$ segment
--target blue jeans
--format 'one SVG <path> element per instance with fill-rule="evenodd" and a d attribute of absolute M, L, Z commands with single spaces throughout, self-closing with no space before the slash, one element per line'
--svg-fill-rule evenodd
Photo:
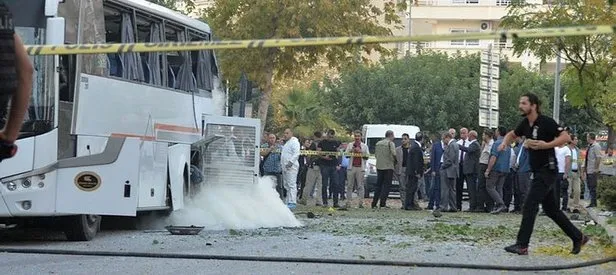
<path fill-rule="evenodd" d="M 430 194 L 430 198 L 428 206 L 428 209 L 432 209 L 436 206 L 437 208 L 440 204 L 440 200 L 441 194 L 440 196 L 441 191 L 440 188 L 441 184 L 440 177 L 441 176 L 437 175 L 433 177 L 432 176 L 432 180 L 431 189 L 429 193 Z"/>
<path fill-rule="evenodd" d="M 331 166 L 321 165 L 320 170 L 322 178 L 322 190 L 321 188 L 322 194 L 323 204 L 328 206 L 328 187 L 331 186 L 331 189 L 334 206 L 338 205 L 339 194 L 341 193 L 338 184 L 338 174 L 335 166 Z"/>

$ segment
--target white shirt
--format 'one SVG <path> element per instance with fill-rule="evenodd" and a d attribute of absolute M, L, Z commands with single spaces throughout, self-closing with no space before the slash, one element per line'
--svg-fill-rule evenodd
<path fill-rule="evenodd" d="M 561 173 L 565 173 L 566 157 L 572 157 L 571 150 L 566 146 L 563 147 L 556 147 L 555 150 L 557 160 L 558 164 L 558 172 Z"/>
<path fill-rule="evenodd" d="M 458 145 L 462 146 L 467 147 L 471 144 L 470 143 L 468 139 L 461 139 L 457 141 Z M 463 152 L 465 151 L 460 150 L 460 154 L 459 157 L 463 160 L 466 153 L 467 152 Z"/>
<path fill-rule="evenodd" d="M 578 170 L 578 150 L 571 150 L 571 147 L 570 149 L 572 154 L 571 157 L 571 167 L 572 171 L 577 170 Z"/>
<path fill-rule="evenodd" d="M 282 149 L 281 158 L 281 164 L 284 171 L 289 163 L 291 163 L 291 168 L 299 169 L 299 164 L 298 159 L 300 155 L 300 143 L 296 137 L 291 137 L 284 145 Z"/>
<path fill-rule="evenodd" d="M 440 162 L 441 164 L 443 163 L 443 159 L 445 146 L 444 142 L 441 140 L 440 144 L 441 144 L 443 150 L 443 154 L 442 152 Z"/>
<path fill-rule="evenodd" d="M 489 162 L 491 150 L 494 143 L 494 139 L 490 139 L 488 143 L 483 149 L 480 156 L 480 164 L 485 164 L 486 166 Z"/>

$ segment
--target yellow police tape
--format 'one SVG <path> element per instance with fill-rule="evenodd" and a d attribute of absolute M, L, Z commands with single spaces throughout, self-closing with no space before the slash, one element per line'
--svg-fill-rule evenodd
<path fill-rule="evenodd" d="M 60 55 L 83 54 L 119 53 L 138 52 L 159 52 L 228 49 L 267 48 L 276 47 L 294 47 L 365 44 L 405 42 L 415 41 L 419 42 L 472 39 L 477 40 L 531 38 L 593 35 L 616 33 L 616 25 L 593 25 L 591 26 L 557 27 L 553 28 L 519 29 L 487 32 L 420 35 L 414 36 L 375 36 L 353 37 L 336 37 L 293 39 L 240 40 L 210 41 L 176 42 L 144 43 L 89 44 L 59 45 L 26 45 L 28 55 Z"/>

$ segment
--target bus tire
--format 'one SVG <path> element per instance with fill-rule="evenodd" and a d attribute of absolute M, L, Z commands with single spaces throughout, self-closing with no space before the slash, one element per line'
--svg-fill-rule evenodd
<path fill-rule="evenodd" d="M 66 236 L 69 241 L 89 241 L 93 239 L 96 235 L 100 228 L 101 221 L 102 217 L 98 215 L 79 215 L 75 216 L 67 217 L 66 227 L 64 231 Z"/>

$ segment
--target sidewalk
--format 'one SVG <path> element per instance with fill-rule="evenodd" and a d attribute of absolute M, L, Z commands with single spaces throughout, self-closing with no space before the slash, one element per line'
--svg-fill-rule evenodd
<path fill-rule="evenodd" d="M 590 217 L 598 224 L 606 230 L 608 234 L 612 237 L 612 243 L 616 245 L 616 225 L 611 225 L 607 224 L 608 218 L 612 217 L 616 217 L 616 212 L 603 211 L 599 208 L 585 208 Z M 582 200 L 582 205 L 587 205 L 587 202 Z M 612 215 L 605 215 L 610 214 Z"/>

